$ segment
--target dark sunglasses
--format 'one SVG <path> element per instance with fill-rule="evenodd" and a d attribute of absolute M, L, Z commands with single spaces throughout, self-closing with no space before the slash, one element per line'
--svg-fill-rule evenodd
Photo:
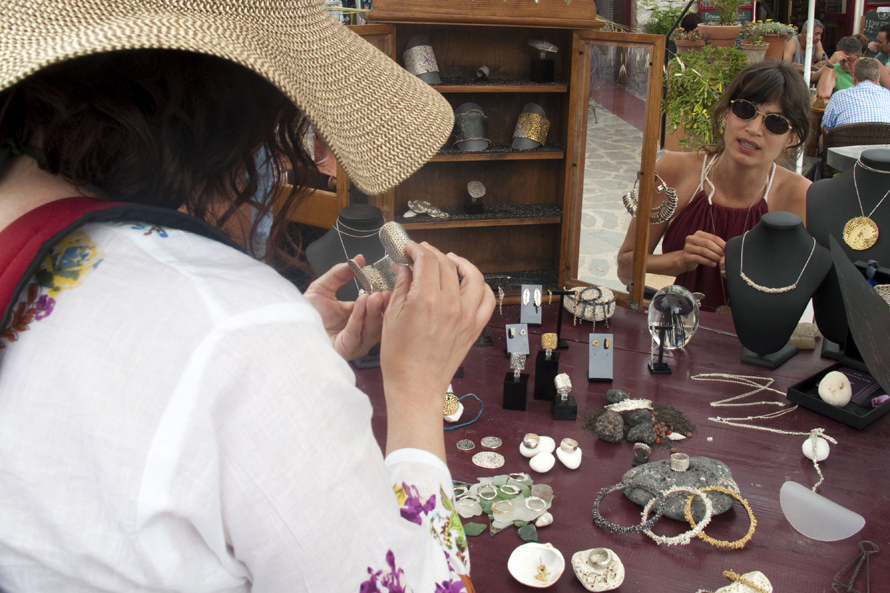
<path fill-rule="evenodd" d="M 758 111 L 753 103 L 743 99 L 731 101 L 731 110 L 734 115 L 740 119 L 745 120 L 750 120 L 754 118 L 758 115 L 762 115 L 765 128 L 770 132 L 777 135 L 782 135 L 790 131 L 793 127 L 787 118 L 778 114 L 766 114 Z"/>

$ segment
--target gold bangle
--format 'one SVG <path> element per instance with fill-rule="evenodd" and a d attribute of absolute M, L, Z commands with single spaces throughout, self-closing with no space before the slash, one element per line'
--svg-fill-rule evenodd
<path fill-rule="evenodd" d="M 726 488 L 717 486 L 709 486 L 699 489 L 703 492 L 713 491 L 722 493 L 730 496 L 739 502 L 745 508 L 750 520 L 750 526 L 748 531 L 741 539 L 731 542 L 723 540 L 717 540 L 707 535 L 703 532 L 699 533 L 698 537 L 704 541 L 716 547 L 722 547 L 734 549 L 741 549 L 748 543 L 754 534 L 757 523 L 752 510 L 747 501 L 738 493 Z M 692 505 L 695 495 L 691 495 L 687 500 L 684 514 L 691 527 L 695 528 L 697 524 L 692 516 Z"/>

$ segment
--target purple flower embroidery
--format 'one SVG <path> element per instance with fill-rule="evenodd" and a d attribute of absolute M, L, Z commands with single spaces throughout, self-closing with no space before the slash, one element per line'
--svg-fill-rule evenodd
<path fill-rule="evenodd" d="M 54 309 L 55 301 L 52 297 L 44 294 L 37 299 L 35 306 L 36 311 L 35 314 L 35 319 L 40 320 L 50 315 Z"/>
<path fill-rule="evenodd" d="M 385 575 L 383 570 L 374 572 L 371 567 L 367 568 L 371 578 L 361 584 L 359 593 L 407 593 L 407 588 L 400 583 L 404 570 L 396 568 L 394 556 L 392 550 L 388 550 L 386 557 L 386 562 L 389 567 L 389 573 Z M 378 578 L 380 581 L 378 587 Z"/>
<path fill-rule="evenodd" d="M 421 500 L 419 492 L 416 486 L 410 486 L 403 482 L 403 487 L 406 493 L 406 498 L 400 510 L 403 518 L 419 525 L 422 524 L 421 515 L 430 513 L 436 507 L 436 496 L 432 495 L 424 504 Z"/>
<path fill-rule="evenodd" d="M 444 581 L 440 584 L 436 584 L 435 593 L 467 593 L 462 580 L 458 579 L 457 581 Z"/>

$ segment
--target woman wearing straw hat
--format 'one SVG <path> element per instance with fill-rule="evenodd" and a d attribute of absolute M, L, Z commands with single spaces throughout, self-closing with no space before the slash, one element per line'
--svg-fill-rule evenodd
<path fill-rule="evenodd" d="M 470 565 L 463 530 L 452 510 L 453 491 L 442 438 L 442 398 L 451 377 L 493 310 L 494 298 L 478 270 L 461 257 L 409 242 L 413 271 L 401 266 L 393 293 L 361 296 L 354 304 L 334 301 L 333 292 L 352 276 L 345 266 L 336 267 L 301 294 L 274 271 L 232 247 L 197 220 L 216 217 L 219 224 L 243 205 L 265 208 L 253 156 L 263 147 L 273 162 L 308 163 L 299 139 L 310 120 L 358 187 L 372 196 L 402 181 L 436 152 L 452 130 L 451 108 L 437 93 L 328 17 L 320 0 L 176 0 L 8 0 L 0 13 L 0 290 L 10 288 L 0 332 L 0 591 L 46 591 L 463 591 Z M 379 339 L 387 412 L 386 458 L 373 438 L 369 399 L 357 389 L 345 359 L 360 355 Z"/>

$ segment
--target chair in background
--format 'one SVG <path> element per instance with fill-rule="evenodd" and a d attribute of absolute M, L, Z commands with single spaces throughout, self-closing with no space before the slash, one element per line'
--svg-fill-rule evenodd
<path fill-rule="evenodd" d="M 833 147 L 867 145 L 890 144 L 890 123 L 855 123 L 839 125 L 830 130 L 823 138 L 823 147 L 822 160 L 824 164 L 824 176 L 829 177 L 840 172 L 830 167 L 827 162 L 828 149 Z"/>

